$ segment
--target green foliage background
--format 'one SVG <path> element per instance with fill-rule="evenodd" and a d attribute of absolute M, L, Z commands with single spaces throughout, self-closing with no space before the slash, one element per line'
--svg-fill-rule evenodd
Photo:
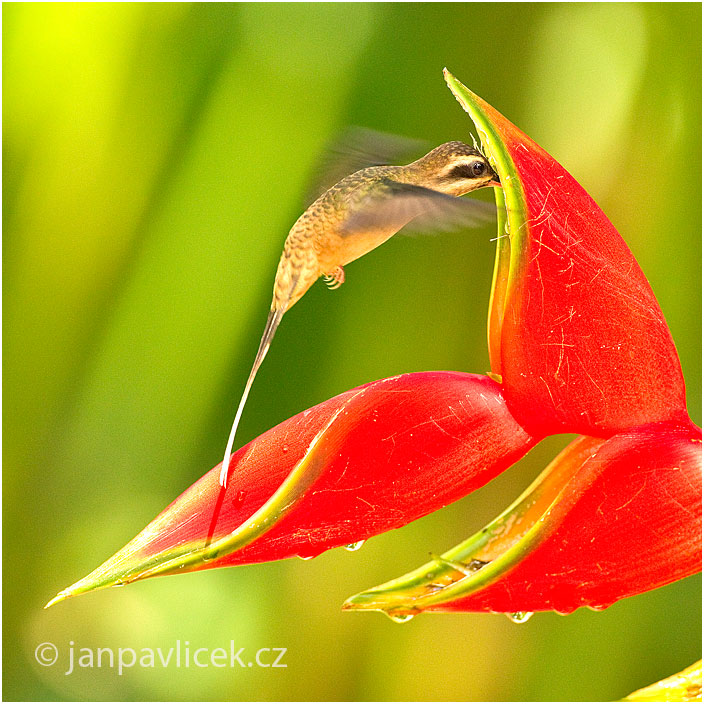
<path fill-rule="evenodd" d="M 604 613 L 540 614 L 521 627 L 498 615 L 425 615 L 400 626 L 377 614 L 341 614 L 339 606 L 348 595 L 404 572 L 461 540 L 506 507 L 567 439 L 553 439 L 477 494 L 398 531 L 371 540 L 357 553 L 335 550 L 310 562 L 290 561 L 160 579 L 75 599 L 44 612 L 43 603 L 119 549 L 180 492 L 218 462 L 266 314 L 276 262 L 324 144 L 350 123 L 439 142 L 466 138 L 471 124 L 441 80 L 444 65 L 566 165 L 598 202 L 630 245 L 656 292 L 681 354 L 692 417 L 700 419 L 700 203 L 701 9 L 699 4 L 4 4 L 3 8 L 4 444 L 4 698 L 10 700 L 377 700 L 612 700 L 692 663 L 700 652 L 700 578 L 694 578 L 618 603 Z M 488 369 L 484 327 L 496 235 L 491 227 L 461 235 L 394 240 L 347 269 L 347 284 L 332 294 L 319 284 L 288 315 L 252 393 L 239 436 L 242 442 L 309 406 L 364 382 L 408 371 L 446 369 L 482 372 Z M 67 677 L 67 647 L 173 647 L 178 639 L 193 647 L 287 647 L 287 669 L 133 668 L 121 676 L 109 668 L 79 669 Z M 56 667 L 37 666 L 33 649 L 49 640 L 63 651 Z"/>

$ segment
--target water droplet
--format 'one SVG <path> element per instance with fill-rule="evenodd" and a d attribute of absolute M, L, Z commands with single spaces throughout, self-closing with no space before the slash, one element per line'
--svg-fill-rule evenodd
<path fill-rule="evenodd" d="M 237 508 L 243 504 L 247 493 L 243 490 L 240 490 L 237 494 L 232 500 L 233 507 Z"/>
<path fill-rule="evenodd" d="M 506 616 L 513 622 L 519 624 L 525 623 L 533 616 L 534 612 L 515 612 L 511 613 L 507 613 Z"/>
<path fill-rule="evenodd" d="M 302 560 L 307 561 L 311 560 L 315 557 L 313 555 L 305 556 L 304 556 L 298 555 L 300 556 L 296 556 Z"/>
<path fill-rule="evenodd" d="M 416 613 L 402 610 L 395 611 L 391 610 L 384 612 L 388 618 L 397 623 L 404 623 L 410 621 L 415 615 Z"/>
<path fill-rule="evenodd" d="M 287 453 L 289 449 L 287 444 L 282 446 L 282 451 L 283 453 Z"/>
<path fill-rule="evenodd" d="M 356 551 L 360 549 L 364 544 L 366 540 L 361 540 L 356 542 L 348 544 L 344 546 L 345 550 L 350 551 Z"/>

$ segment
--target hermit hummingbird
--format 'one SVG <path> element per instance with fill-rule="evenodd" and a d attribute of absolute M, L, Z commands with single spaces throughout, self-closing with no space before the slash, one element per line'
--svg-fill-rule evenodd
<path fill-rule="evenodd" d="M 478 221 L 478 207 L 487 205 L 456 198 L 485 186 L 501 187 L 499 177 L 479 149 L 458 141 L 451 141 L 438 146 L 417 160 L 403 166 L 368 166 L 346 176 L 322 193 L 295 222 L 286 239 L 275 277 L 272 302 L 263 335 L 234 419 L 221 467 L 220 484 L 226 486 L 230 458 L 238 425 L 251 387 L 283 316 L 322 275 L 330 289 L 336 289 L 345 281 L 344 266 L 366 254 L 386 241 L 408 224 L 422 230 L 437 230 Z"/>

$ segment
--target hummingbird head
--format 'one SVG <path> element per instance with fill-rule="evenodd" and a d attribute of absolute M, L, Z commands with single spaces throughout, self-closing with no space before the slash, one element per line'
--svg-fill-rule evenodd
<path fill-rule="evenodd" d="M 479 150 L 459 141 L 455 141 L 442 144 L 415 162 L 416 166 L 424 171 L 428 187 L 453 196 L 459 196 L 485 186 L 500 186 L 499 177 Z"/>

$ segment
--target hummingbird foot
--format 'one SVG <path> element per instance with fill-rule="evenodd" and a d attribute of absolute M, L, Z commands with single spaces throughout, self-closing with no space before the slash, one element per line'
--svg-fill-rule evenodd
<path fill-rule="evenodd" d="M 323 278 L 327 286 L 330 290 L 334 290 L 340 287 L 344 283 L 345 279 L 345 275 L 343 267 L 339 266 L 331 273 L 325 274 Z"/>

